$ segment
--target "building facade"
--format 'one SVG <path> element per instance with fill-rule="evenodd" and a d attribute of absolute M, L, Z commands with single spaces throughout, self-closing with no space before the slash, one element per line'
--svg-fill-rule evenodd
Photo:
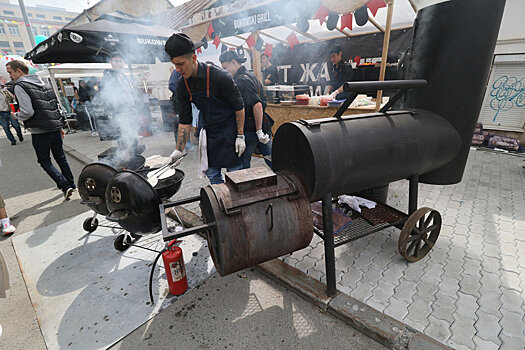
<path fill-rule="evenodd" d="M 7 0 L 0 0 L 0 55 L 16 54 L 22 56 L 28 51 L 32 50 L 32 46 L 27 31 L 27 27 L 24 21 L 21 10 L 18 3 L 12 4 Z M 26 8 L 31 25 L 33 36 L 42 35 L 46 37 L 50 36 L 66 24 L 78 16 L 78 13 L 67 11 L 63 8 L 44 6 L 26 6 Z"/>

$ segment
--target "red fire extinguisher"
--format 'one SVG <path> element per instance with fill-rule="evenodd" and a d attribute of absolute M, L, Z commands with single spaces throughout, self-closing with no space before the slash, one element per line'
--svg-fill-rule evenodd
<path fill-rule="evenodd" d="M 182 250 L 177 244 L 183 242 L 179 240 L 174 240 L 169 242 L 165 252 L 162 253 L 162 256 L 169 286 L 169 292 L 173 295 L 180 295 L 186 292 L 188 286 Z"/>

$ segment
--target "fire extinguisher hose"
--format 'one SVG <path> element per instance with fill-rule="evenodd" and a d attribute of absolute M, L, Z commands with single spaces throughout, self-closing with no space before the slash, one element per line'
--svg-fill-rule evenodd
<path fill-rule="evenodd" d="M 159 252 L 154 261 L 152 267 L 150 274 L 149 283 L 149 291 L 150 299 L 152 306 L 154 303 L 154 301 L 152 289 L 152 284 L 155 268 L 158 260 L 162 255 L 163 253 L 169 249 L 170 248 L 165 248 Z"/>

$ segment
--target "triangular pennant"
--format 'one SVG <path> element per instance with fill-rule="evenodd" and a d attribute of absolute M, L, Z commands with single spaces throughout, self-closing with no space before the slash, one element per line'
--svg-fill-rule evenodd
<path fill-rule="evenodd" d="M 207 31 L 208 35 L 211 39 L 212 35 L 213 31 L 214 33 L 214 27 L 213 29 L 212 23 L 210 23 Z"/>
<path fill-rule="evenodd" d="M 379 8 L 387 7 L 384 1 L 385 0 L 370 0 L 367 4 L 368 10 L 369 8 L 371 12 L 373 16 L 374 17 L 375 17 Z"/>
<path fill-rule="evenodd" d="M 246 39 L 246 43 L 248 46 L 250 50 L 251 50 L 254 45 L 256 44 L 256 42 L 252 34 L 250 34 L 250 36 Z"/>
<path fill-rule="evenodd" d="M 271 58 L 273 49 L 273 45 L 271 44 L 266 43 L 265 46 L 264 54 L 270 58 Z"/>
<path fill-rule="evenodd" d="M 255 46 L 255 47 L 257 51 L 261 51 L 262 49 L 263 44 L 264 46 L 264 40 L 259 36 L 256 41 Z"/>
<path fill-rule="evenodd" d="M 213 43 L 216 47 L 217 50 L 218 48 L 218 47 L 221 42 L 219 35 L 215 35 L 215 38 L 213 39 Z"/>
<path fill-rule="evenodd" d="M 287 41 L 291 49 L 292 51 L 295 45 L 300 43 L 295 33 L 296 32 L 292 32 L 288 35 L 287 40 Z"/>
<path fill-rule="evenodd" d="M 197 54 L 201 54 L 202 52 L 202 48 L 200 47 L 196 50 Z"/>
<path fill-rule="evenodd" d="M 317 11 L 314 16 L 314 19 L 319 19 L 320 24 L 322 25 L 326 18 L 329 14 L 329 9 L 323 5 L 321 5 Z"/>
<path fill-rule="evenodd" d="M 345 28 L 349 28 L 350 32 L 352 30 L 353 18 L 353 14 L 351 11 L 350 13 L 346 13 L 341 16 L 341 30 L 344 30 Z"/>

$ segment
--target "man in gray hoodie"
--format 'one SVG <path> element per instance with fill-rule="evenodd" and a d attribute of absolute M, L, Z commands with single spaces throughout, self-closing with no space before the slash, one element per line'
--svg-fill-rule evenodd
<path fill-rule="evenodd" d="M 20 111 L 12 113 L 13 117 L 23 122 L 25 127 L 31 130 L 32 143 L 36 153 L 38 162 L 41 166 L 63 192 L 66 200 L 70 198 L 75 188 L 74 179 L 71 170 L 64 153 L 62 144 L 64 120 L 59 108 L 58 101 L 51 87 L 43 82 L 37 75 L 28 75 L 29 69 L 23 62 L 15 60 L 6 63 L 6 69 L 13 81 L 15 81 L 14 94 L 18 102 Z M 51 162 L 50 151 L 61 170 L 56 169 Z"/>

